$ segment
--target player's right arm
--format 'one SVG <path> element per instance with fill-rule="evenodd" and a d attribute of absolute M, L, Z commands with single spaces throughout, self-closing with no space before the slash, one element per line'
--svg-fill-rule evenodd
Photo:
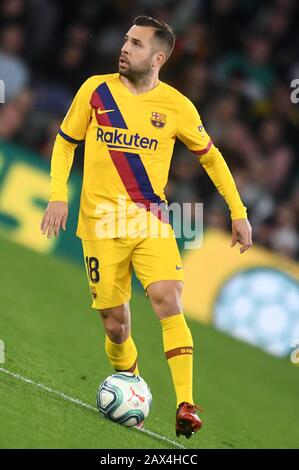
<path fill-rule="evenodd" d="M 63 121 L 53 147 L 51 162 L 51 175 L 50 195 L 49 202 L 41 222 L 41 230 L 43 234 L 47 234 L 48 239 L 54 233 L 57 238 L 60 228 L 66 231 L 66 223 L 68 215 L 68 202 L 67 183 L 72 165 L 75 151 L 78 144 L 84 140 L 87 128 L 90 122 L 92 110 L 90 103 L 90 83 L 91 79 L 88 79 L 81 87 L 77 93 Z"/>

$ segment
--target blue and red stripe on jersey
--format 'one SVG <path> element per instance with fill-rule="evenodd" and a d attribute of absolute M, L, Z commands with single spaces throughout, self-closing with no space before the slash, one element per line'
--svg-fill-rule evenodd
<path fill-rule="evenodd" d="M 154 191 L 147 173 L 139 154 L 110 149 L 108 146 L 109 153 L 121 179 L 131 199 L 137 204 L 143 204 L 148 211 L 152 209 L 159 219 L 168 223 L 169 221 L 164 211 L 158 210 L 150 204 L 156 204 L 165 203 Z M 90 102 L 91 106 L 95 109 L 96 118 L 99 125 L 125 129 L 128 129 L 120 110 L 112 95 L 111 91 L 106 83 L 101 83 L 93 93 Z M 98 109 L 103 110 L 114 110 L 113 112 L 105 113 L 99 115 L 97 112 Z"/>
<path fill-rule="evenodd" d="M 119 128 L 128 129 L 128 128 L 118 107 L 109 89 L 107 84 L 105 82 L 100 85 L 97 88 L 93 93 L 90 102 L 91 106 L 95 109 L 96 117 L 99 124 L 100 125 Z M 97 112 L 99 110 L 114 110 L 113 112 L 105 114 L 105 113 L 99 115 Z"/>

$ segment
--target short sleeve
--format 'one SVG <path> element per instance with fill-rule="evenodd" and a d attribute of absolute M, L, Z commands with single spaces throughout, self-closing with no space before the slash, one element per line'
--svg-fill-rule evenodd
<path fill-rule="evenodd" d="M 184 97 L 184 99 L 181 105 L 178 113 L 177 124 L 177 137 L 186 145 L 188 149 L 194 153 L 199 156 L 204 154 L 209 151 L 213 144 L 209 136 L 206 132 L 204 128 L 199 114 L 195 106 L 188 98 Z"/>
<path fill-rule="evenodd" d="M 82 84 L 82 85 L 75 96 L 69 109 L 61 125 L 59 132 L 60 135 L 70 142 L 75 143 L 79 143 L 85 139 L 86 131 L 90 122 L 91 117 L 92 113 L 92 109 L 90 105 L 90 97 L 92 92 L 91 77 Z"/>

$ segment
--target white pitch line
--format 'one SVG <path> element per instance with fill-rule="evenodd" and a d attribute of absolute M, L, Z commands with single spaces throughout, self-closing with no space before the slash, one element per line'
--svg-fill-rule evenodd
<path fill-rule="evenodd" d="M 162 440 L 167 441 L 167 442 L 172 444 L 179 448 L 184 449 L 186 449 L 186 447 L 176 442 L 169 439 L 164 436 L 158 434 L 147 429 L 143 428 L 139 429 L 137 429 L 141 432 L 148 434 L 148 435 L 156 438 Z"/>
<path fill-rule="evenodd" d="M 7 369 L 0 367 L 0 371 L 5 373 L 18 379 L 35 386 L 50 393 L 54 394 L 62 398 L 71 402 L 79 405 L 83 407 L 97 411 L 97 409 L 91 405 L 88 404 L 84 402 L 79 399 L 74 398 L 67 395 L 62 392 L 57 391 L 41 383 L 37 383 L 28 378 L 24 377 L 19 374 L 12 372 Z"/>
<path fill-rule="evenodd" d="M 79 399 L 69 396 L 62 392 L 53 389 L 47 386 L 42 383 L 38 383 L 28 378 L 16 373 L 4 368 L 0 367 L 0 372 L 2 372 L 24 382 L 28 384 L 34 385 L 36 387 L 55 395 L 68 401 L 81 406 L 85 408 L 90 409 L 98 413 L 98 409 L 90 404 L 86 403 Z M 179 448 L 185 449 L 186 447 L 161 435 L 146 429 L 141 429 L 133 428 L 148 435 L 156 438 L 160 440 L 165 441 Z"/>

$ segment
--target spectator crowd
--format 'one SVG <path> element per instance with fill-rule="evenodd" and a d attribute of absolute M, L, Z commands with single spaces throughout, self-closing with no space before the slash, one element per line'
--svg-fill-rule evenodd
<path fill-rule="evenodd" d="M 299 31 L 297 27 L 299 5 L 296 0 L 91 0 L 66 2 L 55 0 L 3 0 L 0 4 L 0 78 L 5 84 L 5 103 L 0 104 L 0 141 L 15 143 L 33 150 L 46 160 L 50 160 L 54 140 L 61 122 L 77 89 L 90 75 L 117 72 L 118 58 L 124 35 L 137 15 L 146 14 L 170 23 L 176 33 L 177 41 L 172 57 L 161 72 L 161 79 L 177 88 L 194 102 L 215 145 L 220 149 L 232 172 L 252 224 L 254 242 L 294 259 L 299 259 L 299 168 L 297 156 L 299 145 L 299 105 L 291 99 L 291 82 L 299 77 Z M 194 156 L 181 144 L 177 142 L 171 168 L 169 182 L 166 189 L 168 201 L 191 202 L 204 202 L 204 227 L 214 227 L 230 230 L 230 221 L 226 205 Z M 74 165 L 80 168 L 82 164 L 83 150 L 78 146 Z"/>

